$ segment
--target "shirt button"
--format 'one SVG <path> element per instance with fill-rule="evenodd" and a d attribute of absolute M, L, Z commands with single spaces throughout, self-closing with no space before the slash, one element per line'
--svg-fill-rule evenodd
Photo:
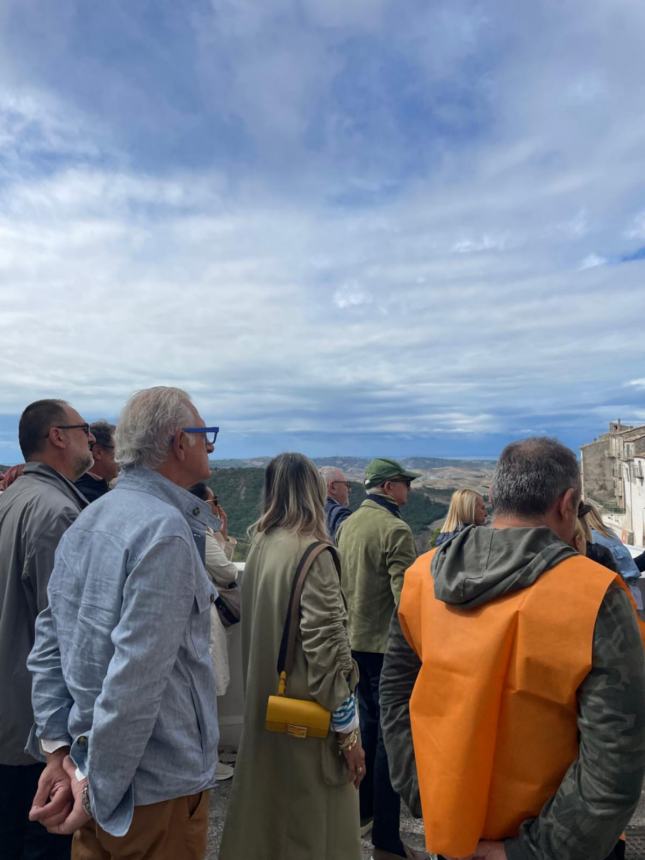
<path fill-rule="evenodd" d="M 194 516 L 198 516 L 200 513 L 200 508 L 196 507 L 194 509 L 193 507 L 192 513 Z"/>
<path fill-rule="evenodd" d="M 216 598 L 214 594 L 211 593 L 210 597 L 210 601 L 213 605 L 216 601 Z"/>
<path fill-rule="evenodd" d="M 87 744 L 87 737 L 85 736 L 79 736 L 78 741 L 79 746 L 86 746 Z"/>

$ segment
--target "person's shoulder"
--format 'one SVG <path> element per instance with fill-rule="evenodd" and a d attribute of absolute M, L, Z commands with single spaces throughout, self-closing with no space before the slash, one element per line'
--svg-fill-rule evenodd
<path fill-rule="evenodd" d="M 16 508 L 16 512 L 22 510 L 26 515 L 47 520 L 55 519 L 60 517 L 72 519 L 78 515 L 81 509 L 81 502 L 71 495 L 63 479 L 58 482 L 50 477 L 44 478 L 37 473 L 26 473 L 8 489 L 7 494 L 16 486 L 16 493 L 11 501 Z"/>
<path fill-rule="evenodd" d="M 77 530 L 111 533 L 126 543 L 139 539 L 148 542 L 156 542 L 175 537 L 192 542 L 192 530 L 185 516 L 180 509 L 166 500 L 155 495 L 125 486 L 118 485 L 83 510 L 74 525 Z"/>
<path fill-rule="evenodd" d="M 347 534 L 369 528 L 371 524 L 375 523 L 379 520 L 383 509 L 369 499 L 365 499 L 357 509 L 349 513 L 347 517 L 343 520 L 339 535 L 344 531 Z"/>

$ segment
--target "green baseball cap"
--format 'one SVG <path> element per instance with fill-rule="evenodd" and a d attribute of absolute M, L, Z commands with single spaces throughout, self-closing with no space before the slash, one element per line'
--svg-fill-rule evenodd
<path fill-rule="evenodd" d="M 382 458 L 375 458 L 367 466 L 365 472 L 364 484 L 367 489 L 383 484 L 386 480 L 392 480 L 396 478 L 403 478 L 411 481 L 421 476 L 422 474 L 405 469 L 401 464 L 394 460 Z"/>

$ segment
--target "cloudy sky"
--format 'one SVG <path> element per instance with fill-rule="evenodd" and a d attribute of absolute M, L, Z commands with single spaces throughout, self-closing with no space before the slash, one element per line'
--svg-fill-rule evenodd
<path fill-rule="evenodd" d="M 602 432 L 611 418 L 645 424 L 645 112 L 643 108 L 645 5 L 635 0 L 538 0 L 529 4 L 510 0 L 183 0 L 0 0 L 0 463 L 17 460 L 16 417 L 28 401 L 62 395 L 88 419 L 116 416 L 131 391 L 154 384 L 181 385 L 193 395 L 207 422 L 221 425 L 219 456 L 247 456 L 297 447 L 310 454 L 393 454 L 494 456 L 508 438 L 547 431 L 575 446 Z"/>

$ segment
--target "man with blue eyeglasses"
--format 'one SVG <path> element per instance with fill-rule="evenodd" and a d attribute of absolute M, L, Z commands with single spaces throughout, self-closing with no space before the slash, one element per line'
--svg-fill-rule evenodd
<path fill-rule="evenodd" d="M 135 393 L 123 410 L 116 433 L 116 456 L 122 472 L 115 488 L 88 507 L 60 543 L 49 589 L 50 606 L 37 620 L 35 645 L 27 662 L 33 677 L 34 728 L 29 748 L 58 746 L 67 753 L 65 768 L 73 797 L 64 813 L 52 811 L 52 797 L 44 786 L 35 796 L 31 816 L 56 833 L 76 832 L 71 856 L 77 860 L 156 858 L 197 860 L 205 855 L 207 827 L 207 789 L 214 785 L 218 738 L 215 687 L 209 650 L 210 607 L 216 596 L 202 562 L 206 528 L 216 525 L 207 505 L 188 492 L 188 487 L 210 476 L 208 456 L 213 450 L 217 428 L 206 426 L 186 393 L 176 388 L 158 387 Z"/>

